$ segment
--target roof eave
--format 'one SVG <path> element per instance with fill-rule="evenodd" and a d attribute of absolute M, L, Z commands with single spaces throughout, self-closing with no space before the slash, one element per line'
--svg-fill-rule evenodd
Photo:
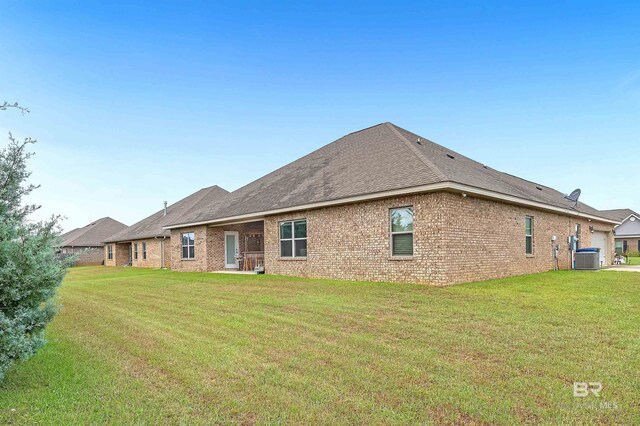
<path fill-rule="evenodd" d="M 167 238 L 166 237 L 168 236 L 161 234 L 148 234 L 150 235 L 137 236 L 130 238 L 112 239 L 104 240 L 102 244 L 102 245 L 112 243 L 123 243 L 140 240 L 149 239 L 155 239 L 163 237 Z"/>
<path fill-rule="evenodd" d="M 592 215 L 567 208 L 559 207 L 510 195 L 449 181 L 438 183 L 356 196 L 333 200 L 270 210 L 208 220 L 172 224 L 164 226 L 163 229 L 168 230 L 196 226 L 222 224 L 231 222 L 244 221 L 254 218 L 257 220 L 262 219 L 266 216 L 303 210 L 307 210 L 386 198 L 398 196 L 451 190 L 518 205 L 532 207 L 576 217 L 582 217 L 588 219 L 616 225 L 621 222 L 600 216 Z"/>

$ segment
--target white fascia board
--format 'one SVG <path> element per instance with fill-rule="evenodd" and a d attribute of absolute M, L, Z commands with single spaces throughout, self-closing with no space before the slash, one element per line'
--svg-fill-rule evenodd
<path fill-rule="evenodd" d="M 601 222 L 613 224 L 619 224 L 620 222 L 605 218 L 579 212 L 571 209 L 553 206 L 544 203 L 533 201 L 518 197 L 453 182 L 444 182 L 433 184 L 363 195 L 328 201 L 295 206 L 211 220 L 164 226 L 164 229 L 171 229 L 207 225 L 213 225 L 250 222 L 256 220 L 263 220 L 265 216 L 275 215 L 290 212 L 328 207 L 399 196 L 433 192 L 451 190 L 518 205 L 532 207 L 539 209 L 576 217 L 580 217 Z"/>

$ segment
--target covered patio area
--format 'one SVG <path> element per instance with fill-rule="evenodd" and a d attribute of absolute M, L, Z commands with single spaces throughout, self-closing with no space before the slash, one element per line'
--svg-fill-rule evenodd
<path fill-rule="evenodd" d="M 212 228 L 214 236 L 213 243 L 215 247 L 216 258 L 213 264 L 213 271 L 231 272 L 236 271 L 253 273 L 264 270 L 264 220 L 235 224 L 219 225 Z"/>

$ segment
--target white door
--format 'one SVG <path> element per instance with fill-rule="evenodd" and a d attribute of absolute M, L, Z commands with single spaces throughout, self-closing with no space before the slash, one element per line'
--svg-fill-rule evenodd
<path fill-rule="evenodd" d="M 601 265 L 607 265 L 607 257 L 608 253 L 607 248 L 607 233 L 603 232 L 596 231 L 592 233 L 591 240 L 592 244 L 590 245 L 594 248 L 600 248 L 600 259 Z"/>
<path fill-rule="evenodd" d="M 238 268 L 239 264 L 236 258 L 239 254 L 239 247 L 238 245 L 239 235 L 237 231 L 225 231 L 224 235 L 225 237 L 225 268 Z"/>

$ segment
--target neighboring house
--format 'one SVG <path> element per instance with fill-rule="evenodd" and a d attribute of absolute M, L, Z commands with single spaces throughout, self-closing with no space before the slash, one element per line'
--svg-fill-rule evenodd
<path fill-rule="evenodd" d="M 202 189 L 167 207 L 166 202 L 163 209 L 136 223 L 124 230 L 103 240 L 105 247 L 104 254 L 105 266 L 119 266 L 130 265 L 136 267 L 163 268 L 171 268 L 171 254 L 168 248 L 171 233 L 162 227 L 173 222 L 177 218 L 186 213 L 200 202 L 211 204 L 229 192 L 217 186 L 213 186 Z"/>
<path fill-rule="evenodd" d="M 602 213 L 615 220 L 621 223 L 615 227 L 614 231 L 615 239 L 615 249 L 616 253 L 623 253 L 640 251 L 640 215 L 632 210 L 628 209 L 617 209 L 613 210 L 602 211 Z"/>
<path fill-rule="evenodd" d="M 572 262 L 567 238 L 578 233 L 582 246 L 601 245 L 603 263 L 611 264 L 613 253 L 613 227 L 618 223 L 585 204 L 571 201 L 554 189 L 497 171 L 390 123 L 383 123 L 345 136 L 211 203 L 202 203 L 179 217 L 173 217 L 164 228 L 171 230 L 172 269 L 178 271 L 215 271 L 242 267 L 244 263 L 263 264 L 267 273 L 297 276 L 376 281 L 415 282 L 444 285 L 552 270 L 554 265 L 553 246 L 559 245 L 558 267 L 569 268 Z"/>
<path fill-rule="evenodd" d="M 106 238 L 127 228 L 126 225 L 109 217 L 105 217 L 97 220 L 81 228 L 77 228 L 62 235 L 61 236 L 60 254 L 65 257 L 74 255 L 76 259 L 75 266 L 98 265 L 102 265 L 104 258 L 103 245 L 102 241 Z"/>

